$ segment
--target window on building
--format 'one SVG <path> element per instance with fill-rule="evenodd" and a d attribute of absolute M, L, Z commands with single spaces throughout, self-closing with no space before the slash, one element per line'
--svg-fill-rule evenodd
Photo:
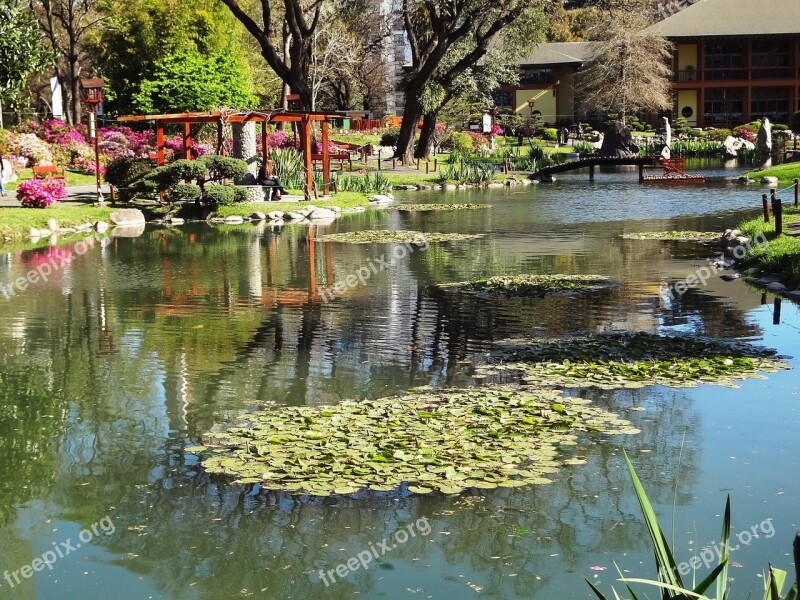
<path fill-rule="evenodd" d="M 704 52 L 704 58 L 705 80 L 721 80 L 746 79 L 747 75 L 744 69 L 744 56 L 743 45 L 740 43 L 710 43 L 705 45 Z"/>
<path fill-rule="evenodd" d="M 704 121 L 706 125 L 719 124 L 739 124 L 743 122 L 743 90 L 737 89 L 711 88 L 705 90 L 704 105 Z"/>
<path fill-rule="evenodd" d="M 492 93 L 494 104 L 502 111 L 507 112 L 511 112 L 514 110 L 513 99 L 514 93 L 510 91 L 499 90 Z"/>
<path fill-rule="evenodd" d="M 788 41 L 779 41 L 761 41 L 753 42 L 751 60 L 751 77 L 754 79 L 777 78 L 784 78 L 793 77 L 791 54 L 791 47 Z"/>
<path fill-rule="evenodd" d="M 553 76 L 552 69 L 547 69 L 525 66 L 520 66 L 520 84 L 549 84 L 553 82 Z"/>
<path fill-rule="evenodd" d="M 781 123 L 786 124 L 789 120 L 789 88 L 753 88 L 751 98 L 751 110 L 752 118 L 756 119 L 766 116 L 774 123 Z"/>

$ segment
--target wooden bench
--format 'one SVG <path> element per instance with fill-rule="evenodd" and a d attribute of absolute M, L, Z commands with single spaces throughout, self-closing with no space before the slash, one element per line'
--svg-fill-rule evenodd
<path fill-rule="evenodd" d="M 339 153 L 329 153 L 328 157 L 329 161 L 340 160 L 340 170 L 344 170 L 344 161 L 348 161 L 349 165 L 349 169 L 352 170 L 352 155 L 348 152 L 343 152 Z M 315 152 L 312 156 L 312 162 L 323 161 L 323 156 L 321 153 L 317 154 Z"/>
<path fill-rule="evenodd" d="M 34 165 L 33 168 L 34 179 L 41 179 L 52 178 L 65 180 L 66 178 L 64 168 L 60 168 L 54 165 Z"/>

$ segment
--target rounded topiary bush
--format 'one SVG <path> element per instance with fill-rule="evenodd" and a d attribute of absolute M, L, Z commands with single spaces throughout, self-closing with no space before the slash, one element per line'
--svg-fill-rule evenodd
<path fill-rule="evenodd" d="M 154 170 L 155 166 L 151 160 L 146 158 L 120 157 L 108 163 L 104 177 L 105 182 L 118 188 L 126 188 L 134 181 L 146 175 Z"/>
<path fill-rule="evenodd" d="M 203 177 L 208 181 L 221 182 L 227 179 L 238 180 L 244 177 L 248 172 L 248 166 L 246 162 L 240 159 L 229 157 L 213 155 L 206 155 L 195 161 L 204 167 L 206 172 Z"/>
<path fill-rule="evenodd" d="M 717 141 L 722 142 L 728 137 L 732 135 L 732 130 L 725 128 L 720 128 L 705 132 L 705 139 L 711 141 Z"/>
<path fill-rule="evenodd" d="M 225 184 L 227 185 L 210 185 L 205 187 L 206 195 L 206 201 L 208 204 L 221 205 L 230 205 L 236 203 L 236 195 L 237 195 L 235 186 Z"/>
<path fill-rule="evenodd" d="M 450 132 L 443 140 L 441 146 L 445 149 L 454 152 L 460 152 L 466 154 L 473 152 L 475 148 L 475 141 L 467 132 Z"/>
<path fill-rule="evenodd" d="M 167 194 L 167 199 L 170 203 L 174 203 L 185 200 L 190 200 L 194 201 L 198 200 L 201 194 L 201 188 L 197 185 L 183 183 L 185 184 L 178 184 L 170 188 Z"/>
<path fill-rule="evenodd" d="M 543 128 L 542 133 L 542 139 L 550 141 L 557 141 L 557 129 L 553 128 Z"/>
<path fill-rule="evenodd" d="M 381 146 L 392 147 L 396 146 L 399 136 L 399 129 L 391 129 L 383 134 L 380 139 L 379 143 Z"/>

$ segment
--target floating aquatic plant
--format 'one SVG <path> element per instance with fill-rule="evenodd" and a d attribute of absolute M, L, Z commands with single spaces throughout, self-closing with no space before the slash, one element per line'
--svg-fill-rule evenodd
<path fill-rule="evenodd" d="M 205 435 L 205 446 L 186 450 L 203 454 L 206 472 L 228 475 L 243 483 L 261 483 L 264 488 L 318 496 L 350 494 L 363 490 L 390 492 L 405 485 L 411 493 L 440 492 L 453 495 L 469 488 L 487 489 L 549 483 L 546 474 L 559 470 L 559 446 L 576 444 L 575 432 L 588 430 L 616 434 L 639 432 L 630 423 L 579 398 L 565 397 L 558 392 L 542 390 L 527 391 L 516 388 L 435 390 L 423 387 L 403 397 L 363 401 L 346 401 L 334 406 L 272 407 L 245 416 L 240 425 Z"/>
<path fill-rule="evenodd" d="M 469 210 L 476 210 L 493 208 L 491 204 L 405 204 L 394 207 L 396 210 L 410 212 L 415 211 L 419 212 L 442 211 Z"/>
<path fill-rule="evenodd" d="M 695 241 L 706 242 L 717 241 L 721 238 L 721 233 L 715 232 L 683 231 L 668 231 L 664 232 L 655 231 L 651 232 L 642 232 L 621 234 L 621 237 L 625 239 L 642 240 L 682 241 Z"/>
<path fill-rule="evenodd" d="M 421 245 L 432 243 L 467 240 L 481 238 L 483 234 L 434 233 L 403 230 L 363 230 L 344 233 L 328 234 L 316 239 L 321 242 L 338 242 L 358 244 L 379 243 L 410 243 Z"/>
<path fill-rule="evenodd" d="M 514 340 L 500 344 L 499 349 L 489 358 L 493 364 L 479 366 L 478 371 L 479 377 L 507 372 L 518 373 L 526 383 L 536 386 L 595 387 L 610 389 L 640 387 L 657 384 L 673 387 L 686 387 L 706 383 L 730 386 L 737 380 L 760 376 L 760 371 L 776 371 L 787 367 L 785 361 L 776 358 L 773 350 L 753 346 L 734 341 L 672 336 L 661 336 L 641 332 L 637 333 L 613 333 L 590 336 L 534 340 Z"/>
<path fill-rule="evenodd" d="M 610 277 L 599 275 L 534 274 L 522 274 L 510 276 L 497 276 L 484 279 L 436 285 L 442 290 L 493 296 L 541 296 L 600 289 L 617 285 Z"/>

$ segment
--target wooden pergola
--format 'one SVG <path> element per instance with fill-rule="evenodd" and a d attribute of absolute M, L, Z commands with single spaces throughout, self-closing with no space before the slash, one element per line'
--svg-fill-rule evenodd
<path fill-rule="evenodd" d="M 261 123 L 262 135 L 261 151 L 266 165 L 268 153 L 267 142 L 267 125 L 279 123 L 294 123 L 298 125 L 299 144 L 305 170 L 305 195 L 308 200 L 313 186 L 313 159 L 321 159 L 323 167 L 323 195 L 330 193 L 330 159 L 328 146 L 329 138 L 328 133 L 329 119 L 342 117 L 341 113 L 325 112 L 289 111 L 279 109 L 275 110 L 232 111 L 214 110 L 203 112 L 153 115 L 139 115 L 118 117 L 119 122 L 154 122 L 156 129 L 156 159 L 159 166 L 165 165 L 165 152 L 164 129 L 165 125 L 180 125 L 183 129 L 183 154 L 186 159 L 191 159 L 191 125 L 196 124 L 217 124 L 217 147 L 220 152 L 223 146 L 224 126 L 235 123 Z M 321 154 L 315 156 L 311 143 L 312 125 L 315 121 L 321 123 Z"/>

